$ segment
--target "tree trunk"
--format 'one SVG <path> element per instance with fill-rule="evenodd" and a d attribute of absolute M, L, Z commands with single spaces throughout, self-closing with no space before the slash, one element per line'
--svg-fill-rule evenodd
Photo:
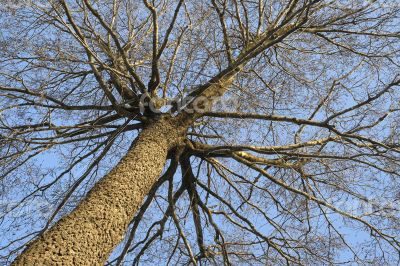
<path fill-rule="evenodd" d="M 179 142 L 181 129 L 171 119 L 161 118 L 161 119 L 147 127 L 141 132 L 135 144 L 114 169 L 99 182 L 95 186 L 73 212 L 64 217 L 49 230 L 29 245 L 27 249 L 17 258 L 13 265 L 102 265 L 116 246 L 122 241 L 128 225 L 148 192 L 160 175 L 166 162 L 168 151 Z"/>

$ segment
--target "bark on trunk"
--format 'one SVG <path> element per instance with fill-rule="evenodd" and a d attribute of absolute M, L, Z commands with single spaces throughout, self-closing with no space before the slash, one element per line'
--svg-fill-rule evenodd
<path fill-rule="evenodd" d="M 63 218 L 41 237 L 35 240 L 16 260 L 12 265 L 102 265 L 116 246 L 122 241 L 128 225 L 151 187 L 160 175 L 165 164 L 169 149 L 179 141 L 179 128 L 169 119 L 163 118 L 142 131 L 137 141 L 133 147 L 114 169 L 99 182 L 73 212 Z"/>

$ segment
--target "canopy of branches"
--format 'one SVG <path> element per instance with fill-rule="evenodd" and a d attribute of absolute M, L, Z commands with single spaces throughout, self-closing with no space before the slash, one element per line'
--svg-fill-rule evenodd
<path fill-rule="evenodd" d="M 183 265 L 193 263 L 201 265 L 392 265 L 399 263 L 400 241 L 400 144 L 399 140 L 400 124 L 400 40 L 400 6 L 396 1 L 264 0 L 74 0 L 50 1 L 22 1 L 17 5 L 7 1 L 0 11 L 0 264 L 9 264 L 28 242 L 76 206 L 93 185 L 119 161 L 148 120 L 161 115 L 178 116 L 189 104 L 196 114 L 188 130 L 183 154 L 179 161 L 169 159 L 164 174 L 154 186 L 128 229 L 126 238 L 109 258 L 108 265 Z M 207 104 L 192 102 L 209 84 L 219 83 L 222 75 L 233 72 L 232 77 L 224 84 L 226 93 L 206 98 Z"/>

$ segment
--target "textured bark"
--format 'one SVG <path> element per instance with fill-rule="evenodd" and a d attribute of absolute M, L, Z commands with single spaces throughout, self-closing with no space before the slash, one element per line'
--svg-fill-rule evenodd
<path fill-rule="evenodd" d="M 166 161 L 168 150 L 180 141 L 179 127 L 170 119 L 163 118 L 143 130 L 133 147 L 114 169 L 99 182 L 73 212 L 63 218 L 41 237 L 35 240 L 16 260 L 12 265 L 102 265 L 115 247 L 123 238 L 129 223 L 153 184 L 158 178 L 161 173 Z"/>

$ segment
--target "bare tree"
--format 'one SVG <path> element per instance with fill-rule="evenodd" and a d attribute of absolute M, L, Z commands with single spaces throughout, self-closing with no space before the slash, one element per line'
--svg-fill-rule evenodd
<path fill-rule="evenodd" d="M 395 1 L 263 0 L 150 0 L 76 1 L 52 0 L 12 4 L 8 1 L 1 9 L 0 107 L 1 222 L 0 260 L 3 264 L 24 265 L 259 265 L 393 265 L 400 262 L 400 216 L 398 205 L 400 199 L 399 92 L 400 7 Z"/>

